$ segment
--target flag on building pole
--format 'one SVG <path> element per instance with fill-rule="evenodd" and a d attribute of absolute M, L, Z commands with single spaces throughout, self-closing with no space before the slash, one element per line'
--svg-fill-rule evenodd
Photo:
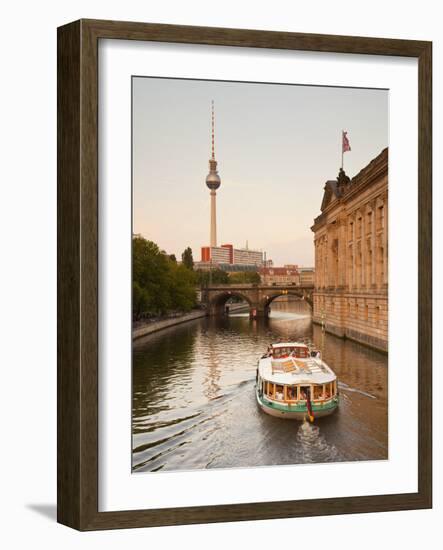
<path fill-rule="evenodd" d="M 350 143 L 348 138 L 347 135 L 347 131 L 346 133 L 343 129 L 342 132 L 342 158 L 341 167 L 343 170 L 343 154 L 348 151 L 351 151 Z"/>

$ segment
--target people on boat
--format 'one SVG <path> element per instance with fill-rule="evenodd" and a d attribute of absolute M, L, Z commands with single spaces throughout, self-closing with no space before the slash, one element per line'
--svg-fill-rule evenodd
<path fill-rule="evenodd" d="M 284 399 L 284 395 L 283 392 L 279 391 L 277 391 L 275 395 L 276 399 L 278 400 L 282 400 Z"/>

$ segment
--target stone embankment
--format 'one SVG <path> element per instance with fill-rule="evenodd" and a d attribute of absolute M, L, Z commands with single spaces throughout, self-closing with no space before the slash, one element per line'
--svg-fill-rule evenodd
<path fill-rule="evenodd" d="M 133 329 L 132 336 L 133 340 L 137 339 L 152 333 L 186 322 L 201 318 L 206 316 L 206 310 L 200 310 L 174 317 L 164 319 L 147 323 L 143 325 L 137 327 Z"/>
<path fill-rule="evenodd" d="M 153 321 L 142 324 L 133 328 L 132 335 L 133 340 L 135 340 L 150 334 L 173 326 L 204 317 L 207 315 L 206 310 L 199 310 L 197 311 L 193 311 L 189 313 L 172 317 Z M 239 304 L 230 304 L 229 309 L 231 312 L 245 310 L 249 304 L 241 303 Z"/>

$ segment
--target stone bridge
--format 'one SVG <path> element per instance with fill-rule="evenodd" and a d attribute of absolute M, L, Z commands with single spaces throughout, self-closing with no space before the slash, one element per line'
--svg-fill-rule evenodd
<path fill-rule="evenodd" d="M 306 301 L 312 309 L 312 297 L 314 289 L 313 285 L 292 285 L 286 286 L 266 285 L 258 284 L 218 285 L 211 285 L 201 289 L 201 301 L 207 308 L 208 315 L 221 315 L 225 313 L 225 305 L 228 300 L 233 297 L 238 297 L 245 301 L 249 304 L 249 310 L 251 318 L 262 317 L 267 317 L 269 314 L 271 301 L 281 296 L 290 295 L 296 296 L 300 299 Z"/>

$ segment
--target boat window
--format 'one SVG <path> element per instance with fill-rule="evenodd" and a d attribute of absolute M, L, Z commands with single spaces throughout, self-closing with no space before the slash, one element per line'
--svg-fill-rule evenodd
<path fill-rule="evenodd" d="M 308 386 L 300 386 L 300 395 L 299 399 L 302 400 L 306 400 L 307 396 L 308 395 L 310 391 L 310 387 Z"/>
<path fill-rule="evenodd" d="M 321 399 L 323 394 L 323 386 L 321 385 L 315 385 L 313 388 L 313 399 L 316 400 Z"/>
<path fill-rule="evenodd" d="M 284 347 L 280 348 L 276 348 L 274 351 L 274 357 L 277 358 L 283 358 L 288 356 L 289 354 L 289 349 Z"/>
<path fill-rule="evenodd" d="M 295 386 L 287 386 L 287 400 L 292 401 L 296 400 L 297 398 L 297 387 Z"/>
<path fill-rule="evenodd" d="M 271 397 L 275 396 L 274 395 L 274 384 L 270 382 L 267 382 L 267 395 Z"/>
<path fill-rule="evenodd" d="M 292 355 L 297 358 L 307 358 L 310 356 L 309 351 L 309 350 L 303 347 L 294 347 L 292 351 Z"/>
<path fill-rule="evenodd" d="M 284 389 L 283 385 L 276 385 L 275 388 L 275 399 L 280 400 L 282 401 L 284 398 Z"/>

